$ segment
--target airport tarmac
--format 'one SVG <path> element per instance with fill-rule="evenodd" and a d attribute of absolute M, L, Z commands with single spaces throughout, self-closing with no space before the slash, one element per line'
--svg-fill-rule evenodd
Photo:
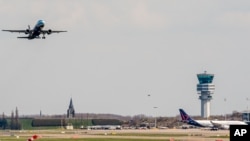
<path fill-rule="evenodd" d="M 120 138 L 133 139 L 131 138 L 140 139 L 159 139 L 164 140 L 168 139 L 185 141 L 229 141 L 229 130 L 221 130 L 215 131 L 196 129 L 152 129 L 148 130 L 45 130 L 19 131 L 2 131 L 0 132 L 0 136 L 10 136 L 28 137 L 33 135 L 36 134 L 42 138 Z"/>

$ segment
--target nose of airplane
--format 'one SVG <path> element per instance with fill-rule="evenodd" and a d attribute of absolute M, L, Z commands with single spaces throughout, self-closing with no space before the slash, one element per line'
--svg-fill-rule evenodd
<path fill-rule="evenodd" d="M 37 22 L 37 26 L 42 27 L 44 27 L 45 23 L 45 21 L 44 20 L 40 20 Z"/>

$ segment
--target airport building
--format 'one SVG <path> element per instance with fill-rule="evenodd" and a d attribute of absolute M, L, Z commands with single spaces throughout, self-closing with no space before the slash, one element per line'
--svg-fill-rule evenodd
<path fill-rule="evenodd" d="M 212 94 L 213 94 L 215 89 L 215 85 L 211 82 L 213 82 L 214 75 L 212 74 L 207 74 L 206 70 L 204 73 L 198 74 L 197 73 L 197 77 L 199 81 L 199 83 L 197 85 L 197 91 L 200 96 L 199 97 L 200 101 L 201 99 L 201 117 L 206 118 L 208 118 L 210 115 L 210 102 L 212 99 Z"/>
<path fill-rule="evenodd" d="M 242 113 L 242 120 L 248 122 L 249 124 L 250 120 L 249 122 L 250 118 L 250 112 L 248 111 L 246 111 Z"/>

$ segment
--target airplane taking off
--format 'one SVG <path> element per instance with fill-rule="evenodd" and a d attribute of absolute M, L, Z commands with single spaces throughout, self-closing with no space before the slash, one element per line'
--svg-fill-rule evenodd
<path fill-rule="evenodd" d="M 20 37 L 16 37 L 19 38 L 23 38 L 31 40 L 32 39 L 40 39 L 39 35 L 41 34 L 43 35 L 42 39 L 45 39 L 45 34 L 51 35 L 49 34 L 53 33 L 68 32 L 66 31 L 58 31 L 54 30 L 56 31 L 50 29 L 46 30 L 43 30 L 43 29 L 45 25 L 45 21 L 43 20 L 38 20 L 37 24 L 35 25 L 33 29 L 30 29 L 30 27 L 28 24 L 28 29 L 24 30 L 1 30 L 3 31 L 12 32 L 23 33 L 28 34 L 28 36 Z"/>
<path fill-rule="evenodd" d="M 222 121 L 214 120 L 195 120 L 190 117 L 183 109 L 179 109 L 182 120 L 182 122 L 192 125 L 199 127 L 205 127 L 205 128 L 207 127 L 213 129 L 229 129 L 230 125 L 246 125 L 248 124 L 242 121 L 235 121 L 229 120 L 231 121 L 226 120 Z"/>

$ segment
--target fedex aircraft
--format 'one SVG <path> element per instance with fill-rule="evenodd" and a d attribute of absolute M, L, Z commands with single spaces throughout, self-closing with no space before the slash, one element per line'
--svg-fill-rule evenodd
<path fill-rule="evenodd" d="M 179 109 L 182 120 L 182 122 L 192 125 L 199 127 L 207 127 L 212 129 L 213 128 L 225 129 L 229 129 L 230 125 L 246 125 L 248 124 L 242 121 L 237 121 L 229 120 L 231 121 L 226 120 L 222 121 L 216 120 L 195 120 L 190 117 L 183 109 Z"/>
<path fill-rule="evenodd" d="M 3 31 L 12 32 L 23 33 L 28 34 L 28 36 L 16 37 L 19 38 L 23 38 L 31 40 L 32 39 L 40 39 L 39 35 L 41 34 L 43 35 L 42 39 L 45 39 L 45 34 L 51 35 L 49 34 L 53 33 L 68 32 L 66 31 L 58 31 L 54 30 L 56 31 L 52 30 L 54 31 L 50 30 L 52 29 L 44 30 L 43 29 L 45 25 L 45 21 L 43 20 L 38 20 L 37 24 L 35 25 L 33 29 L 30 29 L 30 27 L 28 24 L 28 29 L 24 30 L 1 30 Z"/>

